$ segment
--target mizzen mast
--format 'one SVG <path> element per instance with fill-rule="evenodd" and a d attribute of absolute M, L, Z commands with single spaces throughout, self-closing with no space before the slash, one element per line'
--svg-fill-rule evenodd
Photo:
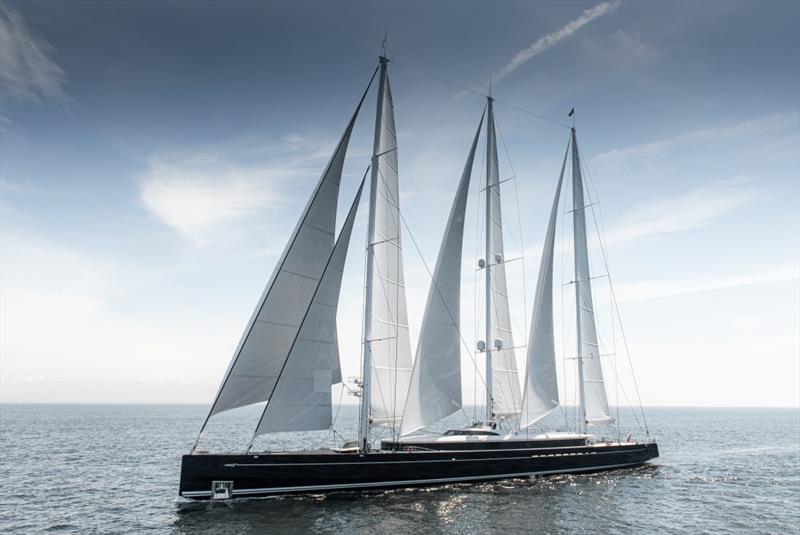
<path fill-rule="evenodd" d="M 587 426 L 613 422 L 609 414 L 607 397 L 600 358 L 593 303 L 587 241 L 584 190 L 580 159 L 574 125 L 571 130 L 572 162 L 573 228 L 576 311 L 577 354 L 580 422 L 579 431 L 585 434 Z"/>

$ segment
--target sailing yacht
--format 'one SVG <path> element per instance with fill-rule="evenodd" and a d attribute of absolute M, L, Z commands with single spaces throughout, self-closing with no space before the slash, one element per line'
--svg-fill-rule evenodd
<path fill-rule="evenodd" d="M 382 56 L 309 200 L 246 327 L 191 452 L 182 457 L 179 495 L 191 499 L 224 499 L 298 493 L 391 488 L 529 477 L 538 475 L 589 472 L 640 465 L 659 455 L 655 440 L 597 440 L 588 428 L 612 424 L 595 325 L 586 231 L 585 196 L 576 132 L 573 126 L 557 184 L 539 268 L 522 388 L 516 361 L 506 279 L 494 105 L 491 95 L 478 124 L 449 214 L 430 285 L 415 357 L 412 361 L 404 281 L 397 138 L 387 56 Z M 366 178 L 370 177 L 361 370 L 356 386 L 360 403 L 358 437 L 336 449 L 289 452 L 253 452 L 253 440 L 261 434 L 329 429 L 333 425 L 331 386 L 343 382 L 339 358 L 336 318 L 347 252 Z M 462 409 L 461 356 L 465 344 L 460 325 L 462 246 L 467 199 L 479 137 L 486 124 L 485 257 L 477 263 L 485 282 L 485 340 L 477 342 L 477 352 L 485 357 L 485 414 L 471 425 L 436 435 L 423 433 L 426 428 Z M 556 226 L 564 176 L 571 154 L 573 231 L 579 404 L 579 425 L 575 431 L 531 435 L 530 428 L 559 406 L 553 320 L 553 270 Z M 376 76 L 378 83 L 373 154 L 338 236 L 335 221 L 343 166 L 354 124 Z M 247 449 L 233 453 L 210 453 L 198 447 L 211 418 L 223 412 L 260 403 L 265 404 Z M 392 438 L 373 443 L 374 429 L 390 429 Z"/>

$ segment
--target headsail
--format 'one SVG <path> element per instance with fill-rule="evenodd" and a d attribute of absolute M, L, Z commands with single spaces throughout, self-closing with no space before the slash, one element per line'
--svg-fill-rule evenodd
<path fill-rule="evenodd" d="M 584 416 L 582 424 L 601 424 L 613 421 L 609 414 L 608 404 L 600 358 L 594 313 L 589 265 L 586 230 L 584 189 L 575 129 L 572 133 L 573 222 L 576 304 L 578 349 L 579 379 Z"/>
<path fill-rule="evenodd" d="M 483 121 L 481 117 L 454 199 L 439 252 L 426 304 L 412 377 L 401 426 L 401 435 L 407 435 L 458 410 L 462 403 L 461 381 L 460 300 L 463 233 L 467 199 L 475 152 Z"/>
<path fill-rule="evenodd" d="M 270 397 L 257 427 L 255 435 L 281 431 L 301 431 L 327 429 L 332 425 L 331 400 L 331 385 L 341 382 L 341 377 L 336 326 L 336 316 L 345 261 L 356 214 L 364 184 L 363 179 L 316 290 L 287 358 L 285 366 L 280 372 L 274 392 Z"/>
<path fill-rule="evenodd" d="M 341 175 L 346 152 L 355 121 L 372 80 L 362 97 L 298 222 L 270 280 L 260 298 L 226 372 L 206 421 L 213 415 L 231 409 L 265 401 L 273 390 L 279 373 L 284 363 L 333 247 L 336 211 Z"/>
<path fill-rule="evenodd" d="M 495 416 L 515 416 L 521 411 L 521 397 L 511 325 L 506 278 L 501 209 L 499 170 L 497 154 L 496 135 L 492 101 L 490 97 L 488 108 L 487 133 L 487 175 L 486 179 L 487 197 L 486 211 L 487 225 L 487 256 L 486 260 L 487 280 L 490 287 L 487 300 L 487 334 L 486 346 L 491 357 L 492 395 L 492 411 Z M 494 345 L 497 339 L 502 345 L 499 349 Z"/>
<path fill-rule="evenodd" d="M 556 225 L 561 191 L 569 147 L 568 145 L 563 161 L 552 206 L 541 258 L 533 309 L 531 326 L 527 350 L 527 360 L 522 408 L 520 419 L 520 427 L 525 428 L 535 423 L 558 406 L 559 402 L 554 340 L 553 311 L 553 263 Z"/>
<path fill-rule="evenodd" d="M 369 224 L 364 341 L 365 360 L 372 363 L 367 393 L 372 426 L 397 427 L 400 422 L 410 380 L 412 365 L 402 260 L 401 229 L 399 198 L 397 140 L 393 104 L 386 65 L 389 61 L 382 57 L 372 168 Z"/>

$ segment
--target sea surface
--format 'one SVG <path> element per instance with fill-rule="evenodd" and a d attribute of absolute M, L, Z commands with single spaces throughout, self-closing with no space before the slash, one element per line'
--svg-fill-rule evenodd
<path fill-rule="evenodd" d="M 661 457 L 648 466 L 594 475 L 556 476 L 477 484 L 451 485 L 421 489 L 242 500 L 224 503 L 181 505 L 176 500 L 181 455 L 190 450 L 208 408 L 200 406 L 114 405 L 1 405 L 0 410 L 0 533 L 238 534 L 311 532 L 316 533 L 741 533 L 800 533 L 800 412 L 796 409 L 749 409 L 653 408 L 646 411 L 650 434 L 658 440 Z M 212 449 L 242 447 L 252 429 L 252 410 L 213 424 L 203 445 Z M 297 436 L 260 438 L 257 447 L 274 449 L 332 445 L 334 437 L 323 432 Z M 344 405 L 336 421 L 343 434 L 352 433 L 356 415 L 354 407 Z M 564 418 L 554 416 L 549 425 L 564 428 Z"/>

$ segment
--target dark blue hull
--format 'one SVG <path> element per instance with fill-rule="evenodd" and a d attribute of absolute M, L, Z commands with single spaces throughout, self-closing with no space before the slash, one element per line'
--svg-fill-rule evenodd
<path fill-rule="evenodd" d="M 216 495 L 223 498 L 266 496 L 284 494 L 330 492 L 421 486 L 463 482 L 495 480 L 553 474 L 592 472 L 639 465 L 659 455 L 656 442 L 568 447 L 503 449 L 461 451 L 344 453 L 320 452 L 241 454 L 196 454 L 183 456 L 179 495 L 193 499 L 209 499 L 214 497 L 213 488 L 223 488 L 227 491 Z"/>

